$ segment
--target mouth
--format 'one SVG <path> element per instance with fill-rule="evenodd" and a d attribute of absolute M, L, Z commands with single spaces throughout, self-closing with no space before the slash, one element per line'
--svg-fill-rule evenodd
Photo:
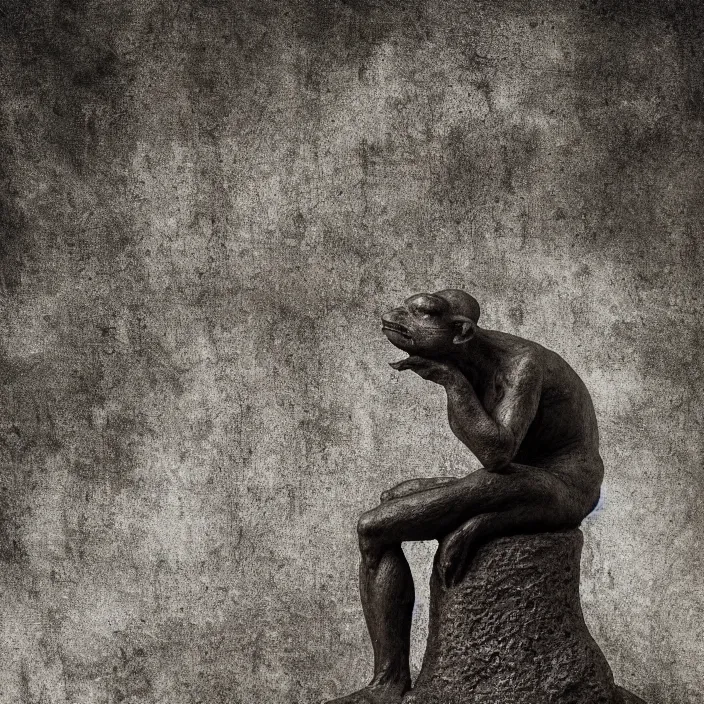
<path fill-rule="evenodd" d="M 400 336 L 408 340 L 413 339 L 409 331 L 405 326 L 395 323 L 391 321 L 383 320 L 382 323 L 382 331 L 386 333 L 390 332 Z"/>

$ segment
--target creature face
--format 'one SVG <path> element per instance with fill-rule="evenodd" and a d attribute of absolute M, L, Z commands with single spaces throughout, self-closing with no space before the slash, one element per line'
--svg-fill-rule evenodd
<path fill-rule="evenodd" d="M 451 300 L 439 294 L 419 293 L 405 300 L 403 305 L 395 308 L 382 316 L 382 330 L 392 344 L 410 354 L 433 358 L 446 356 L 452 353 L 456 345 L 466 342 L 473 336 L 476 326 L 474 321 L 454 310 Z"/>

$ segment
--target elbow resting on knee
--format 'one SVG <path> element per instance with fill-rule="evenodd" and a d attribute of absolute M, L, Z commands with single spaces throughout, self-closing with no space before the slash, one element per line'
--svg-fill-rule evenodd
<path fill-rule="evenodd" d="M 512 456 L 507 453 L 497 453 L 497 454 L 488 456 L 482 460 L 482 464 L 487 471 L 494 472 L 500 471 L 506 467 L 511 463 Z"/>

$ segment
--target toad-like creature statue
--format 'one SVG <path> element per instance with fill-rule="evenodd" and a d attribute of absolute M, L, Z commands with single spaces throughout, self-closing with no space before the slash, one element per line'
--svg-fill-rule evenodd
<path fill-rule="evenodd" d="M 362 515 L 357 526 L 361 556 L 360 589 L 363 609 L 374 652 L 374 676 L 368 687 L 329 704 L 397 704 L 410 687 L 409 650 L 414 591 L 411 573 L 401 548 L 402 541 L 439 540 L 434 569 L 447 590 L 462 578 L 478 545 L 494 537 L 575 528 L 597 505 L 603 473 L 595 412 L 585 384 L 563 358 L 535 342 L 478 326 L 480 309 L 476 300 L 463 290 L 450 289 L 412 296 L 382 317 L 382 330 L 391 343 L 411 356 L 390 366 L 399 371 L 409 370 L 445 388 L 450 429 L 481 463 L 483 467 L 464 476 L 411 479 L 382 493 L 380 505 Z"/>

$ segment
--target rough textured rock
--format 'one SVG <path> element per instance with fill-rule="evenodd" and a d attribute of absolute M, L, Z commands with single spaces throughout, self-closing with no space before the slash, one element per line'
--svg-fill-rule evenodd
<path fill-rule="evenodd" d="M 415 687 L 404 699 L 405 704 L 621 704 L 622 696 L 615 685 L 609 665 L 587 629 L 582 613 L 579 596 L 580 557 L 583 540 L 580 530 L 505 538 L 493 541 L 480 549 L 465 579 L 456 588 L 444 591 L 434 577 L 431 586 L 430 631 L 424 664 Z"/>

